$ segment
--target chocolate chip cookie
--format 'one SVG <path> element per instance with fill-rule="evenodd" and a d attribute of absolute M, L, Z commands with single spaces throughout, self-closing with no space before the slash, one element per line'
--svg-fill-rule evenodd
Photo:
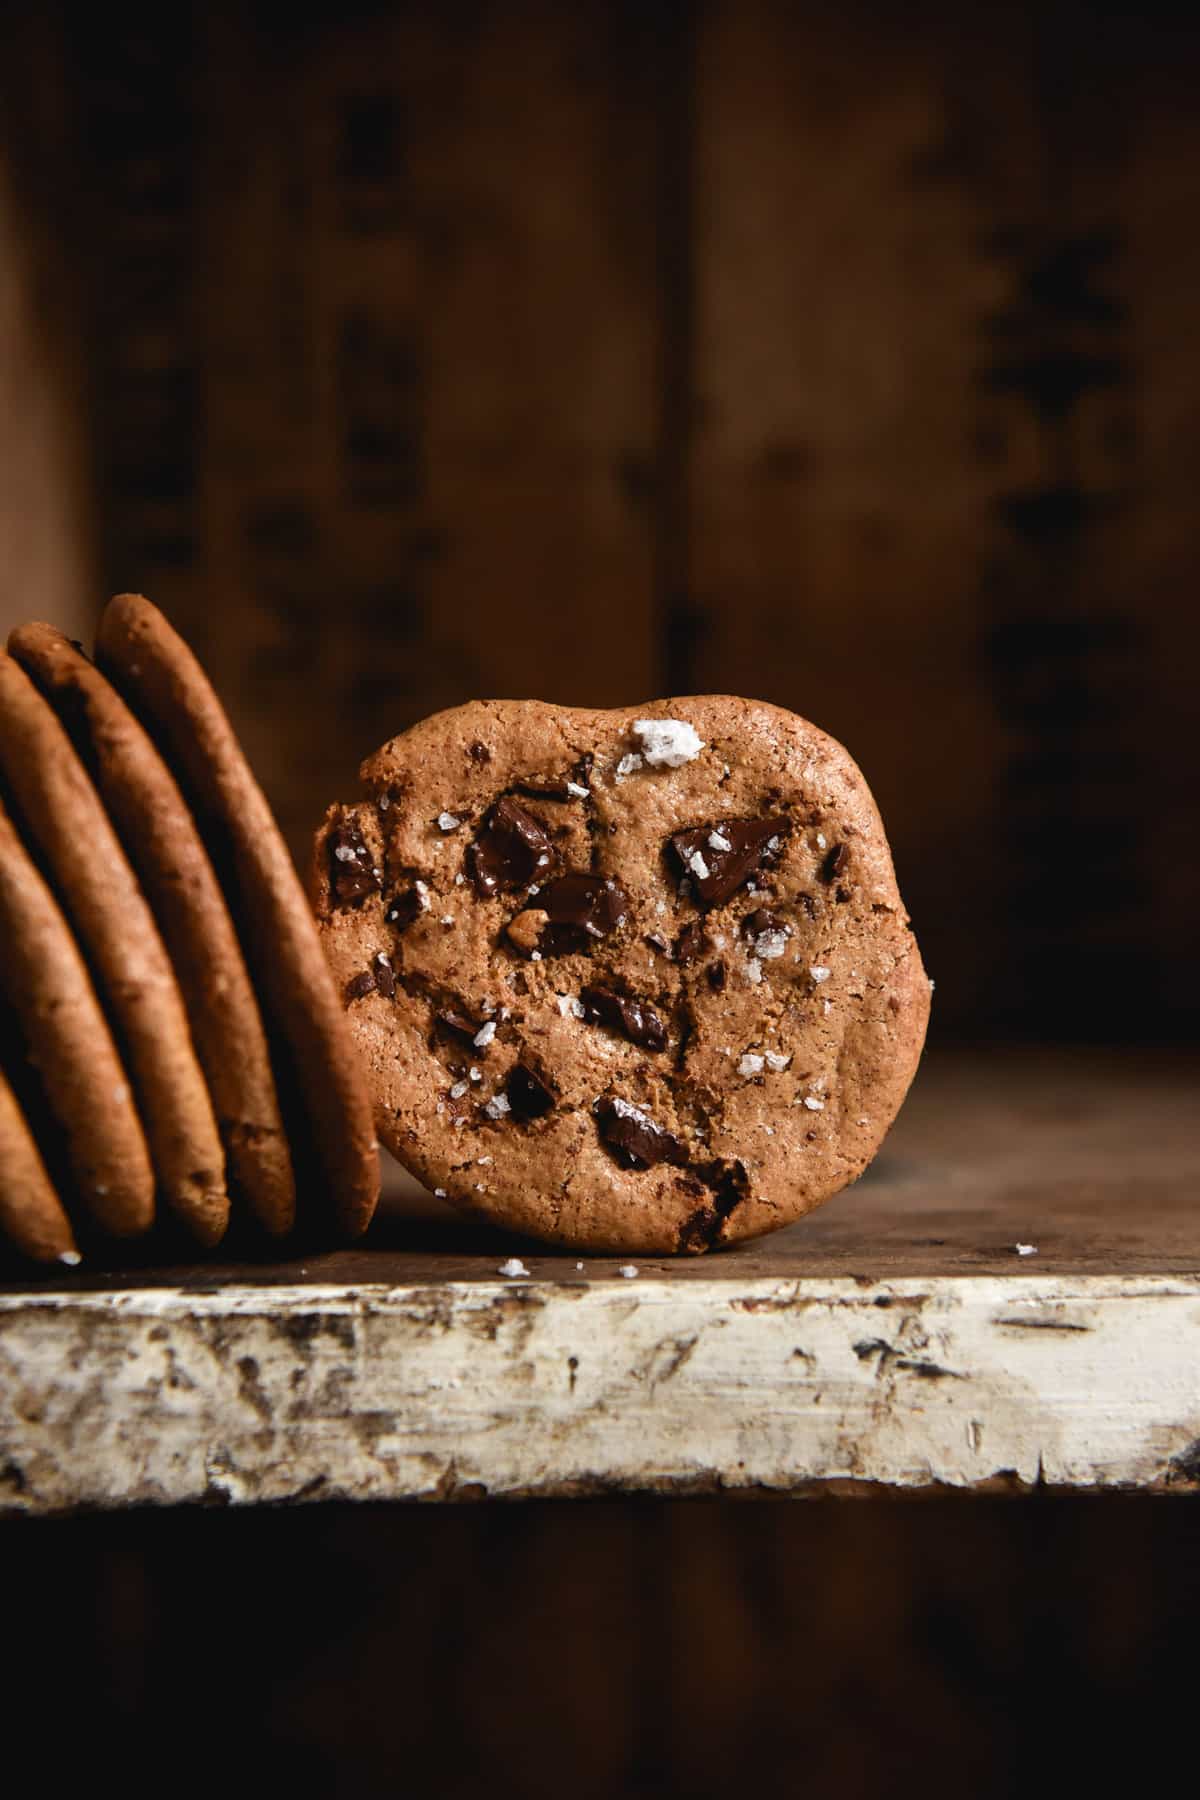
<path fill-rule="evenodd" d="M 154 912 L 184 998 L 195 1046 L 207 1081 L 228 1160 L 231 1187 L 270 1235 L 286 1234 L 295 1219 L 295 1182 L 261 1016 L 228 910 L 194 822 L 177 785 L 150 738 L 99 670 L 64 636 L 48 624 L 29 623 L 11 633 L 8 648 L 54 706 L 86 764 Z"/>
<path fill-rule="evenodd" d="M 180 992 L 154 919 L 93 785 L 56 716 L 17 662 L 0 650 L 0 770 L 18 806 L 23 827 L 44 858 L 63 905 L 93 966 L 109 1019 L 126 1059 L 164 1200 L 201 1244 L 214 1245 L 224 1233 L 229 1211 L 222 1148 L 207 1088 L 197 1060 Z"/>
<path fill-rule="evenodd" d="M 123 594 L 111 600 L 99 622 L 96 661 L 152 735 L 182 787 L 230 902 L 267 1017 L 292 1061 L 326 1192 L 343 1230 L 352 1236 L 365 1228 L 377 1202 L 380 1177 L 374 1126 L 361 1068 L 303 890 L 271 812 L 216 695 L 192 652 L 149 600 Z"/>
<path fill-rule="evenodd" d="M 478 702 L 432 717 L 386 745 L 362 766 L 367 801 L 332 807 L 316 839 L 312 880 L 324 947 L 369 1071 L 381 1139 L 428 1187 L 493 1222 L 563 1245 L 630 1252 L 702 1251 L 769 1231 L 800 1216 L 858 1177 L 875 1153 L 910 1084 L 923 1044 L 930 994 L 874 801 L 848 753 L 809 723 L 776 707 L 722 696 L 667 700 L 622 713 L 575 710 L 528 702 Z"/>

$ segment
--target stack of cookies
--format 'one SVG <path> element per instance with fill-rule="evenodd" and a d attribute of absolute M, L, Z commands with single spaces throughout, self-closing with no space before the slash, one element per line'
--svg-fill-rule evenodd
<path fill-rule="evenodd" d="M 0 660 L 0 1240 L 34 1260 L 75 1264 L 98 1235 L 139 1239 L 163 1216 L 197 1246 L 214 1247 L 234 1220 L 276 1241 L 292 1232 L 313 1189 L 312 1216 L 351 1236 L 364 1229 L 377 1202 L 379 1171 L 370 1099 L 310 909 L 271 813 L 210 684 L 187 646 L 146 599 L 123 594 L 110 602 L 99 624 L 94 662 L 51 626 L 33 623 L 15 629 Z"/>

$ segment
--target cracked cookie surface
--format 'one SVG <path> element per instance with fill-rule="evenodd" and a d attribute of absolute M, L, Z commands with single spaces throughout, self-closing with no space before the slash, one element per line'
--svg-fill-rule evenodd
<path fill-rule="evenodd" d="M 809 723 L 775 706 L 709 695 L 602 713 L 532 702 L 477 702 L 431 717 L 381 748 L 360 770 L 369 799 L 331 808 L 316 838 L 312 883 L 323 943 L 369 1074 L 381 1141 L 432 1190 L 499 1225 L 574 1247 L 648 1253 L 699 1251 L 762 1233 L 794 1220 L 862 1174 L 895 1116 L 921 1055 L 930 990 L 898 891 L 880 819 L 863 778 L 844 749 Z"/>

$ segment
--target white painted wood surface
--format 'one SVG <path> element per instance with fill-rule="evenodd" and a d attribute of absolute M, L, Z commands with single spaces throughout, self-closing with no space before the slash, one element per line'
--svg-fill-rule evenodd
<path fill-rule="evenodd" d="M 75 1295 L 48 1293 L 0 1298 L 0 1479 L 7 1508 L 32 1512 L 146 1503 L 277 1501 L 333 1497 L 384 1499 L 755 1488 L 787 1493 L 841 1481 L 903 1489 L 987 1484 L 1193 1488 L 1200 1483 L 1200 1279 L 1015 1276 L 862 1284 L 851 1279 L 729 1280 L 480 1281 L 421 1286 L 234 1287 L 200 1296 L 162 1289 Z"/>

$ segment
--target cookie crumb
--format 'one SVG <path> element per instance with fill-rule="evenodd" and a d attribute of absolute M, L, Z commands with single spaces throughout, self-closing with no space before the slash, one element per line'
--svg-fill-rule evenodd
<path fill-rule="evenodd" d="M 1017 1255 L 1023 1257 L 1033 1255 L 1038 1253 L 1038 1247 L 1032 1244 L 1018 1243 L 1014 1244 L 1014 1249 Z"/>
<path fill-rule="evenodd" d="M 641 741 L 645 763 L 652 768 L 678 768 L 695 759 L 706 746 L 689 722 L 673 719 L 642 719 L 634 722 L 633 731 Z"/>
<path fill-rule="evenodd" d="M 438 815 L 437 823 L 441 831 L 445 834 L 451 833 L 459 828 L 461 821 L 458 817 L 444 810 Z"/>
<path fill-rule="evenodd" d="M 510 1278 L 530 1277 L 530 1271 L 518 1257 L 511 1257 L 500 1266 L 497 1272 L 502 1276 Z"/>

